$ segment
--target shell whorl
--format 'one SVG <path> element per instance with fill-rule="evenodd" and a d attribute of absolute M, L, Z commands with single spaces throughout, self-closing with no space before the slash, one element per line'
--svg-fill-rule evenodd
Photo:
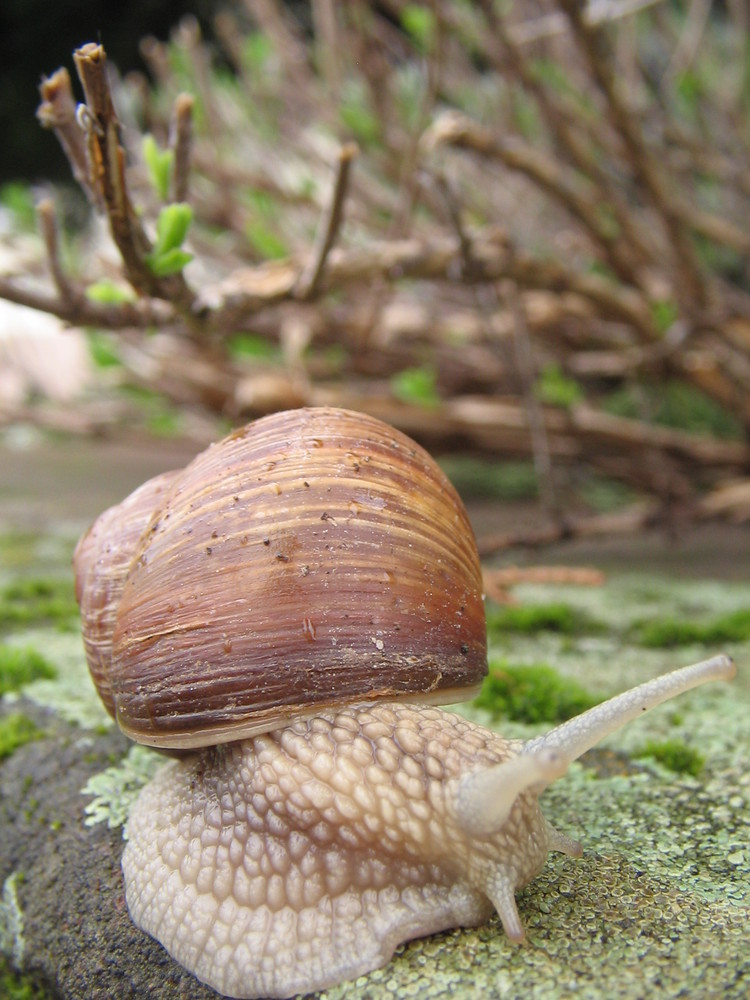
<path fill-rule="evenodd" d="M 104 625 L 105 638 L 88 635 L 86 646 L 95 681 L 109 653 L 107 693 L 121 728 L 136 741 L 176 748 L 210 745 L 272 729 L 296 715 L 347 702 L 400 697 L 446 702 L 470 696 L 486 672 L 486 639 L 479 558 L 465 509 L 450 483 L 427 453 L 402 433 L 364 414 L 330 408 L 292 410 L 257 420 L 202 452 L 182 471 L 151 481 L 116 508 L 106 511 L 78 546 L 76 566 L 84 627 Z M 89 605 L 105 603 L 103 591 L 115 598 L 95 623 Z M 101 551 L 102 540 L 114 551 L 114 571 Z M 113 537 L 120 530 L 127 536 L 131 558 L 124 556 L 126 543 Z"/>

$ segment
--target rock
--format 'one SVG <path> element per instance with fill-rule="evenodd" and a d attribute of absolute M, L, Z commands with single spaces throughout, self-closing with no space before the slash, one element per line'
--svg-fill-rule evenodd
<path fill-rule="evenodd" d="M 88 799 L 80 793 L 88 779 L 128 751 L 128 741 L 114 730 L 100 736 L 85 732 L 59 719 L 53 712 L 21 698 L 12 708 L 29 716 L 48 736 L 21 747 L 0 765 L 0 883 L 16 872 L 15 886 L 22 919 L 19 970 L 40 985 L 42 994 L 54 998 L 97 1000 L 167 1000 L 216 998 L 215 992 L 201 985 L 167 955 L 163 948 L 133 925 L 126 909 L 120 864 L 122 828 L 109 829 L 105 823 L 87 827 L 84 809 Z"/>

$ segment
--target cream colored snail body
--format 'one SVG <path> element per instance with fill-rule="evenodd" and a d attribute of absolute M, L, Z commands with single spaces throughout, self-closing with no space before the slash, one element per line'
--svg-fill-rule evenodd
<path fill-rule="evenodd" d="M 514 894 L 540 871 L 550 849 L 579 857 L 581 846 L 553 829 L 542 816 L 537 797 L 583 751 L 642 711 L 705 681 L 733 676 L 733 663 L 723 655 L 652 680 L 529 742 L 508 740 L 433 705 L 472 696 L 486 671 L 486 643 L 479 560 L 466 513 L 448 480 L 424 451 L 394 429 L 362 414 L 328 408 L 291 411 L 264 418 L 207 449 L 184 470 L 155 478 L 100 518 L 77 547 L 75 563 L 86 650 L 93 678 L 109 710 L 132 739 L 184 755 L 166 765 L 142 792 L 130 815 L 123 864 L 128 907 L 135 923 L 158 939 L 176 959 L 219 992 L 232 997 L 282 997 L 320 989 L 384 965 L 400 942 L 455 926 L 477 925 L 496 909 L 511 940 L 524 939 Z"/>

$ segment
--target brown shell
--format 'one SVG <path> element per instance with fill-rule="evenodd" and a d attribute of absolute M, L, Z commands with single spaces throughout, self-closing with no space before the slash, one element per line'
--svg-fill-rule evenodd
<path fill-rule="evenodd" d="M 186 748 L 237 739 L 281 726 L 292 716 L 347 702 L 399 697 L 444 702 L 470 697 L 486 673 L 486 637 L 479 558 L 466 511 L 451 484 L 427 453 L 403 434 L 365 414 L 329 408 L 291 410 L 260 419 L 205 450 L 181 472 L 149 481 L 120 505 L 104 513 L 80 543 L 76 553 L 77 584 L 85 632 L 103 630 L 106 635 L 87 634 L 86 648 L 94 679 L 109 699 L 121 728 L 134 740 L 161 747 Z M 111 652 L 109 680 L 102 682 L 103 662 Z"/>
<path fill-rule="evenodd" d="M 79 540 L 74 553 L 76 596 L 81 611 L 83 642 L 90 671 L 99 694 L 109 713 L 115 718 L 115 709 L 110 680 L 112 652 L 112 639 L 119 602 L 136 546 L 149 524 L 167 486 L 180 472 L 172 471 L 157 476 L 147 481 L 118 505 L 106 510 Z"/>

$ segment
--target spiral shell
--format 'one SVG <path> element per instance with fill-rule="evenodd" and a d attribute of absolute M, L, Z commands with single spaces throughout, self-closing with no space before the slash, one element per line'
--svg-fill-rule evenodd
<path fill-rule="evenodd" d="M 427 453 L 404 435 L 369 415 L 331 408 L 291 410 L 260 419 L 203 451 L 182 471 L 158 476 L 102 515 L 80 542 L 74 560 L 87 656 L 94 680 L 123 731 L 136 741 L 166 748 L 193 748 L 242 738 L 286 724 L 291 718 L 350 702 L 405 697 L 415 701 L 448 702 L 470 697 L 486 672 L 486 637 L 479 558 L 466 512 L 452 485 Z"/>

